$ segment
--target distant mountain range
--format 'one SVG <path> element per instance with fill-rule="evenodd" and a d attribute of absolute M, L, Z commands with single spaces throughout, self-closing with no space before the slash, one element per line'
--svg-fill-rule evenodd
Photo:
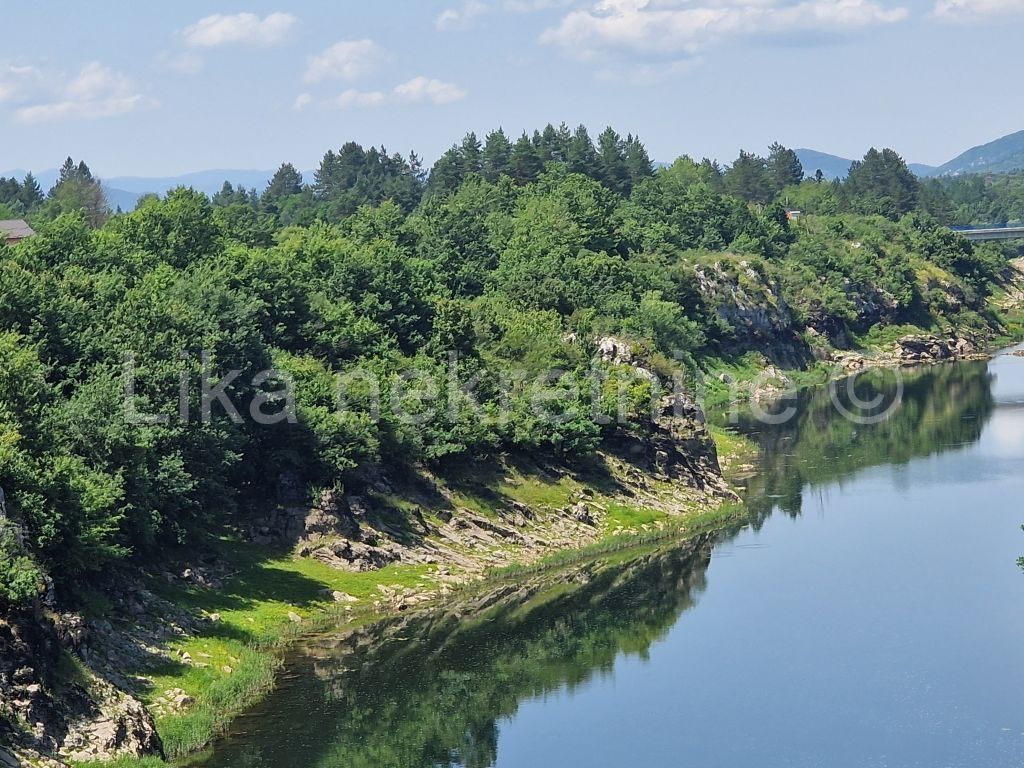
<path fill-rule="evenodd" d="M 803 148 L 795 150 L 808 177 L 813 177 L 818 169 L 822 171 L 825 179 L 829 180 L 845 178 L 854 160 L 813 150 Z M 918 177 L 925 178 L 939 175 L 939 169 L 933 166 L 908 162 L 908 166 Z M 1020 167 L 1024 167 L 1024 155 L 1022 155 Z"/>
<path fill-rule="evenodd" d="M 968 150 L 939 167 L 910 163 L 909 168 L 920 177 L 949 176 L 982 173 L 1005 173 L 1017 170 L 1024 170 L 1024 131 L 1020 131 Z M 809 149 L 797 149 L 796 152 L 808 176 L 812 176 L 820 168 L 827 179 L 844 178 L 853 160 Z"/>
<path fill-rule="evenodd" d="M 1019 131 L 983 145 L 972 148 L 938 168 L 936 172 L 939 175 L 959 175 L 975 173 L 1004 173 L 1016 170 L 1024 169 L 1024 131 Z"/>

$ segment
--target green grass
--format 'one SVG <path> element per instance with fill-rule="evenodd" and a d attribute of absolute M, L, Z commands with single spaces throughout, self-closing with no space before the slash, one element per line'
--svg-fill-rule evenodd
<path fill-rule="evenodd" d="M 715 443 L 722 469 L 728 479 L 730 472 L 737 464 L 749 464 L 757 460 L 759 452 L 758 446 L 748 438 L 727 427 L 713 424 L 709 424 L 709 432 Z"/>
<path fill-rule="evenodd" d="M 510 467 L 499 473 L 482 474 L 479 478 L 469 480 L 463 479 L 452 486 L 450 490 L 451 501 L 454 506 L 464 508 L 485 517 L 495 517 L 504 511 L 508 511 L 515 502 L 524 504 L 534 510 L 560 509 L 570 505 L 573 500 L 573 494 L 584 486 L 581 482 L 569 476 L 552 477 L 534 467 L 524 465 Z"/>
<path fill-rule="evenodd" d="M 524 475 L 516 472 L 500 483 L 498 489 L 500 493 L 513 500 L 527 505 L 532 509 L 560 509 L 570 505 L 574 493 L 582 489 L 580 483 L 568 477 L 554 479 L 533 475 Z"/>
<path fill-rule="evenodd" d="M 196 700 L 184 713 L 158 715 L 157 726 L 169 757 L 176 758 L 202 748 L 226 728 L 231 719 L 258 701 L 272 687 L 279 662 L 278 646 L 302 632 L 338 622 L 340 609 L 329 593 L 337 590 L 361 599 L 355 610 L 362 613 L 372 612 L 370 602 L 380 596 L 378 585 L 413 587 L 429 585 L 429 568 L 422 566 L 391 566 L 376 572 L 356 573 L 342 572 L 310 558 L 299 558 L 243 543 L 226 541 L 221 543 L 223 554 L 237 573 L 219 590 L 154 585 L 154 590 L 179 606 L 195 612 L 220 615 L 220 622 L 209 624 L 201 634 L 175 642 L 170 649 L 177 660 L 170 660 L 155 670 L 146 670 L 154 683 L 145 698 L 151 706 L 167 689 L 180 689 Z M 290 620 L 289 613 L 302 617 L 301 624 Z M 180 660 L 185 652 L 191 657 L 191 665 Z"/>
<path fill-rule="evenodd" d="M 605 521 L 605 531 L 610 533 L 620 529 L 630 530 L 652 525 L 669 519 L 669 515 L 659 510 L 636 508 L 616 503 L 609 505 Z"/>
<path fill-rule="evenodd" d="M 864 334 L 854 337 L 854 345 L 860 349 L 872 349 L 891 346 L 904 337 L 932 333 L 938 329 L 932 328 L 923 328 L 919 326 L 910 324 L 901 325 L 874 325 Z"/>
<path fill-rule="evenodd" d="M 716 508 L 703 510 L 683 517 L 667 517 L 665 524 L 653 530 L 628 532 L 615 535 L 607 535 L 592 544 L 576 549 L 560 550 L 532 564 L 513 564 L 489 570 L 487 574 L 489 580 L 512 580 L 553 570 L 599 557 L 604 559 L 611 554 L 624 561 L 643 553 L 645 547 L 672 539 L 688 538 L 724 529 L 742 522 L 747 516 L 746 508 L 740 504 L 723 504 Z"/>
<path fill-rule="evenodd" d="M 93 768 L 101 764 L 105 768 L 165 768 L 168 764 L 158 758 L 150 757 L 145 758 L 129 757 L 121 757 L 108 761 L 84 763 L 76 762 L 70 763 L 77 768 L 80 766 L 90 766 Z"/>

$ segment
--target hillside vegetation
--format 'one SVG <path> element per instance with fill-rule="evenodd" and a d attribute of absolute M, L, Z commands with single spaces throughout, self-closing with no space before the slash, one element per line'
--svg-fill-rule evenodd
<path fill-rule="evenodd" d="M 211 200 L 186 188 L 145 200 L 134 213 L 109 216 L 95 206 L 96 184 L 84 164 L 67 163 L 63 179 L 46 200 L 30 194 L 39 236 L 0 250 L 0 482 L 7 500 L 0 563 L 0 602 L 10 606 L 36 599 L 49 576 L 62 586 L 223 524 L 236 512 L 273 500 L 284 482 L 303 489 L 357 486 L 373 476 L 423 465 L 442 475 L 452 467 L 520 452 L 581 460 L 625 428 L 642 424 L 651 382 L 628 383 L 627 424 L 592 417 L 618 407 L 624 384 L 590 395 L 595 339 L 610 336 L 630 339 L 661 378 L 700 367 L 701 361 L 759 351 L 793 365 L 808 360 L 814 344 L 846 345 L 875 327 L 908 324 L 990 336 L 1001 327 L 986 303 L 1005 266 L 1005 255 L 993 246 L 975 247 L 944 229 L 927 213 L 923 191 L 895 153 L 870 153 L 843 185 L 804 182 L 796 155 L 776 144 L 769 159 L 744 154 L 727 170 L 685 158 L 655 174 L 640 140 L 606 131 L 598 139 L 552 127 L 512 143 L 497 131 L 481 143 L 471 135 L 446 154 L 426 177 L 415 160 L 351 144 L 326 155 L 313 184 L 305 185 L 291 166 L 283 166 L 262 195 L 228 188 Z M 236 417 L 218 401 L 204 410 L 199 381 L 204 370 L 226 378 L 224 393 L 243 415 L 261 408 L 273 424 Z M 426 401 L 406 386 L 412 371 L 438 382 L 433 397 L 448 407 L 435 418 L 407 419 Z M 336 414 L 336 375 L 356 370 L 374 375 L 382 396 L 353 385 L 344 414 Z M 558 419 L 537 418 L 528 383 L 551 369 Z M 808 214 L 792 224 L 779 201 L 797 201 Z M 293 420 L 283 385 L 294 380 Z M 127 408 L 162 417 L 125 419 Z M 520 378 L 505 386 L 499 374 L 515 369 Z M 459 384 L 477 376 L 472 394 Z M 126 375 L 135 391 L 126 406 Z M 607 373 L 621 361 L 597 362 Z"/>

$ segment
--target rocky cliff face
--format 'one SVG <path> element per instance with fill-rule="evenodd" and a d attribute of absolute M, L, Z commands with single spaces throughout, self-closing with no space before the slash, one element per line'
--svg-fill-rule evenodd
<path fill-rule="evenodd" d="M 93 673 L 82 663 L 78 654 L 85 639 L 85 630 L 82 623 L 40 610 L 9 614 L 0 619 L 0 729 L 6 729 L 13 753 L 41 764 L 60 765 L 66 760 L 84 761 L 121 755 L 135 756 L 162 755 L 162 746 L 152 718 L 141 703 L 108 681 Z"/>
<path fill-rule="evenodd" d="M 709 307 L 713 309 L 720 324 L 728 330 L 727 353 L 739 353 L 750 351 L 759 351 L 774 364 L 789 368 L 801 368 L 810 358 L 809 350 L 798 333 L 793 315 L 781 294 L 780 287 L 744 261 L 723 261 L 711 265 L 696 267 L 695 274 L 702 294 Z"/>

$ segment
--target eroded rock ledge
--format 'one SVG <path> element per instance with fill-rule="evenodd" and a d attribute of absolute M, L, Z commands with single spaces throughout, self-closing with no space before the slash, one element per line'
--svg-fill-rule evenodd
<path fill-rule="evenodd" d="M 7 729 L 5 742 L 18 745 L 9 747 L 9 761 L 31 759 L 35 765 L 62 765 L 64 760 L 86 761 L 102 757 L 163 755 L 162 745 L 152 717 L 142 703 L 102 676 L 82 666 L 77 651 L 84 639 L 81 625 L 45 611 L 26 611 L 0 618 L 0 731 Z M 0 752 L 0 765 L 6 759 Z"/>

